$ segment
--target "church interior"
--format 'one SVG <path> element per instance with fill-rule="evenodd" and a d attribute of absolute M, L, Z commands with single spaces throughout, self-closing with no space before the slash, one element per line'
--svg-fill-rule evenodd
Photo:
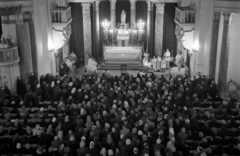
<path fill-rule="evenodd" d="M 37 155 L 82 156 L 227 156 L 240 156 L 240 113 L 239 109 L 240 101 L 240 69 L 238 65 L 240 58 L 240 0 L 0 0 L 0 141 L 0 156 L 33 156 Z"/>

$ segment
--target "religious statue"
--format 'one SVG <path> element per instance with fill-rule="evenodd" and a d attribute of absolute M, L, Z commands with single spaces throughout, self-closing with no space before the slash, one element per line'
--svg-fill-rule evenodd
<path fill-rule="evenodd" d="M 124 25 L 126 24 L 126 14 L 124 10 L 123 10 L 121 14 L 121 24 Z"/>

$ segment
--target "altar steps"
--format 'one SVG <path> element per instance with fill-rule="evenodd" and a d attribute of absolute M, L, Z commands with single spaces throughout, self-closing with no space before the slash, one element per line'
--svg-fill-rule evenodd
<path fill-rule="evenodd" d="M 113 60 L 111 61 L 107 61 L 98 66 L 98 70 L 121 70 L 121 65 L 127 65 L 127 70 L 137 70 L 146 69 L 146 67 L 144 67 L 140 61 L 127 61 L 123 60 L 119 61 L 120 60 L 116 61 L 113 61 Z"/>
<path fill-rule="evenodd" d="M 114 60 L 109 60 L 107 61 L 106 61 L 103 63 L 109 65 L 107 64 L 115 65 L 126 65 L 124 64 L 129 65 L 142 65 L 142 62 L 140 61 L 135 61 L 121 60 L 116 60 L 118 61 Z"/>

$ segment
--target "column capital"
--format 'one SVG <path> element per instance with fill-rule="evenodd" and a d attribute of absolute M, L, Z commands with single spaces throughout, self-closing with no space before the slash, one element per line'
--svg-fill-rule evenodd
<path fill-rule="evenodd" d="M 117 0 L 110 0 L 111 9 L 116 9 L 116 4 Z"/>
<path fill-rule="evenodd" d="M 136 1 L 138 0 L 129 0 L 131 9 L 136 9 Z"/>
<path fill-rule="evenodd" d="M 137 0 L 129 0 L 130 3 L 136 3 Z"/>
<path fill-rule="evenodd" d="M 224 23 L 231 25 L 232 19 L 235 14 L 233 13 L 223 13 L 224 19 Z"/>
<path fill-rule="evenodd" d="M 81 3 L 82 7 L 82 9 L 87 10 L 85 9 L 90 9 L 91 3 L 83 2 L 85 3 Z"/>
<path fill-rule="evenodd" d="M 152 1 L 148 0 L 146 2 L 148 6 L 146 7 L 148 7 L 148 11 L 152 11 L 153 9 L 153 5 Z"/>
<path fill-rule="evenodd" d="M 222 14 L 221 12 L 214 12 L 214 20 L 220 20 L 220 18 Z"/>
<path fill-rule="evenodd" d="M 98 11 L 99 11 L 99 6 L 100 0 L 96 0 L 95 3 L 95 10 Z"/>
<path fill-rule="evenodd" d="M 164 9 L 165 3 L 155 3 L 156 7 L 156 14 L 163 14 L 164 13 Z"/>

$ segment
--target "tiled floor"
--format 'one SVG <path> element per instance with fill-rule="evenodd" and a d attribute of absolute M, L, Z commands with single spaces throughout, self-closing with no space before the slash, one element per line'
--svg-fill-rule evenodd
<path fill-rule="evenodd" d="M 79 76 L 83 74 L 85 70 L 85 67 L 81 67 L 75 70 L 78 72 L 74 75 L 78 77 Z M 119 76 L 121 75 L 121 71 L 119 70 L 109 70 L 110 74 L 114 76 L 117 76 L 115 75 Z M 134 75 L 132 76 L 137 76 L 137 73 L 140 71 L 136 70 L 128 70 L 127 72 L 130 74 Z M 155 72 L 156 75 L 159 76 L 166 74 L 169 74 L 169 70 L 165 70 L 167 71 L 165 73 L 161 72 Z M 98 70 L 97 73 L 99 74 L 101 74 L 105 71 L 101 70 Z"/>

